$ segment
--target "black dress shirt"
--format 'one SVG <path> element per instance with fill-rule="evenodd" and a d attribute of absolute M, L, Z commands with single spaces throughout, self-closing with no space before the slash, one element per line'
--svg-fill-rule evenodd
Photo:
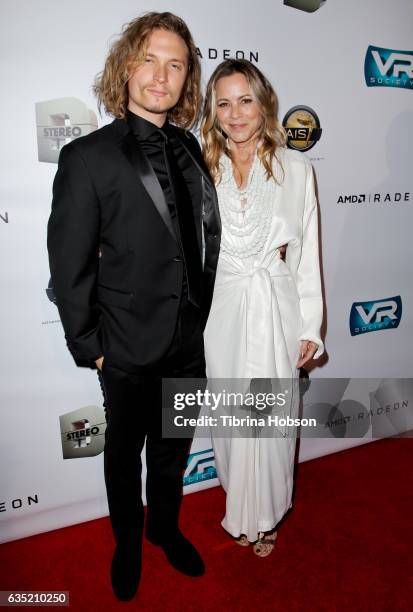
<path fill-rule="evenodd" d="M 175 197 L 177 183 L 181 193 L 177 193 L 177 197 L 185 198 L 191 202 L 201 202 L 202 196 L 202 189 L 200 175 L 189 155 L 176 135 L 167 120 L 161 128 L 128 110 L 127 115 L 127 120 L 130 127 L 147 157 L 158 179 L 164 194 L 176 235 L 179 239 L 182 255 L 183 251 L 178 221 Z M 172 153 L 184 179 L 174 183 L 174 176 L 170 177 L 175 188 L 172 187 L 165 158 L 164 147 L 165 139 L 172 148 Z M 187 294 L 187 279 L 184 267 L 183 288 L 183 293 Z"/>

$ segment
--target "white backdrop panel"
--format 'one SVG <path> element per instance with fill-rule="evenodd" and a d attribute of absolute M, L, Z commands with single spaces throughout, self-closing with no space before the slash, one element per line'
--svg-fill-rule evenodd
<path fill-rule="evenodd" d="M 336 203 L 342 194 L 413 193 L 411 163 L 408 147 L 413 137 L 412 90 L 387 87 L 365 87 L 364 60 L 368 45 L 407 50 L 412 47 L 413 4 L 408 0 L 379 1 L 329 0 L 314 14 L 284 6 L 281 0 L 261 0 L 260 4 L 239 0 L 145 2 L 128 0 L 88 1 L 74 0 L 69 4 L 53 0 L 3 0 L 0 9 L 0 74 L 4 85 L 0 108 L 3 119 L 0 147 L 1 187 L 0 210 L 0 267 L 1 403 L 3 428 L 1 432 L 0 541 L 5 541 L 107 514 L 103 474 L 102 456 L 63 460 L 58 416 L 85 406 L 103 404 L 95 372 L 76 368 L 67 349 L 55 305 L 47 299 L 45 290 L 49 280 L 46 246 L 46 226 L 50 210 L 51 187 L 56 165 L 38 161 L 35 103 L 74 96 L 97 113 L 91 89 L 92 78 L 102 67 L 111 39 L 127 21 L 146 10 L 170 10 L 184 17 L 201 52 L 204 84 L 219 61 L 238 52 L 258 54 L 258 66 L 269 77 L 279 94 L 281 119 L 292 106 L 309 105 L 318 114 L 323 132 L 320 141 L 309 152 L 318 180 L 326 305 L 326 359 L 324 365 L 311 374 L 315 377 L 411 377 L 412 300 L 410 231 L 413 225 L 412 202 L 361 205 Z M 403 310 L 399 328 L 352 336 L 348 330 L 352 302 L 370 301 L 401 295 Z M 211 471 L 210 442 L 197 440 L 191 452 L 203 461 L 185 491 L 218 484 Z M 363 439 L 304 439 L 300 445 L 301 461 L 369 440 Z M 98 117 L 99 127 L 111 119 Z"/>

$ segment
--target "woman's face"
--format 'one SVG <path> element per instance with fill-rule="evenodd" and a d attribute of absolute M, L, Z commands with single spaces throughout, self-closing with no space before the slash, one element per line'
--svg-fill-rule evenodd
<path fill-rule="evenodd" d="M 217 120 L 220 127 L 232 142 L 239 144 L 244 143 L 255 139 L 260 131 L 262 120 L 258 105 L 253 95 L 252 89 L 244 75 L 240 73 L 220 78 L 217 82 L 216 87 Z"/>

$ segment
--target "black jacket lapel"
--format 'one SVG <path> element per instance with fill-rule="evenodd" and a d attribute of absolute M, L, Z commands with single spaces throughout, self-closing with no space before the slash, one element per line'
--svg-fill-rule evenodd
<path fill-rule="evenodd" d="M 177 129 L 175 134 L 179 137 L 180 141 L 201 173 L 208 183 L 214 186 L 210 175 L 199 148 L 199 146 L 196 141 L 194 142 L 191 137 L 187 135 L 184 131 Z"/>
<path fill-rule="evenodd" d="M 210 175 L 202 155 L 199 145 L 194 136 L 189 136 L 182 130 L 177 130 L 177 134 L 182 144 L 201 173 L 203 180 L 203 192 L 204 196 L 203 209 L 203 222 L 209 232 L 215 234 L 221 232 L 221 227 L 217 196 L 214 183 Z"/>

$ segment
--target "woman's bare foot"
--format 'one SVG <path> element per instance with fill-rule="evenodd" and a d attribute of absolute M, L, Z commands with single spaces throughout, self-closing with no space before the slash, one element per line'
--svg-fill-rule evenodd
<path fill-rule="evenodd" d="M 267 557 L 271 553 L 274 548 L 275 542 L 277 538 L 277 531 L 274 530 L 266 533 L 261 532 L 257 535 L 259 536 L 258 540 L 254 543 L 253 550 L 256 555 L 260 557 Z"/>

